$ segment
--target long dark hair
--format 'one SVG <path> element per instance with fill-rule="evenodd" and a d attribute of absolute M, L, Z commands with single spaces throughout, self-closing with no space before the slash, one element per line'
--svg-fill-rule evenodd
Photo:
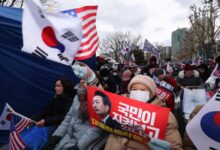
<path fill-rule="evenodd" d="M 64 92 L 63 93 L 68 95 L 69 96 L 73 97 L 75 94 L 75 92 L 73 84 L 71 80 L 64 77 L 62 77 L 58 79 L 54 82 L 56 83 L 57 81 L 61 81 L 61 83 L 64 89 Z"/>

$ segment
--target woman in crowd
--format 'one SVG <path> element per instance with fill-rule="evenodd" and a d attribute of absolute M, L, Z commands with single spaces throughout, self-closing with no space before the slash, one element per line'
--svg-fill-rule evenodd
<path fill-rule="evenodd" d="M 72 82 L 68 79 L 64 78 L 61 78 L 55 81 L 55 94 L 54 96 L 47 106 L 42 112 L 30 118 L 37 122 L 35 122 L 31 121 L 29 125 L 32 126 L 28 131 L 21 134 L 21 138 L 24 139 L 28 149 L 41 149 L 44 144 L 46 143 L 48 138 L 55 129 L 62 122 L 72 103 L 73 99 L 73 98 L 76 93 L 74 93 L 73 88 Z"/>
<path fill-rule="evenodd" d="M 34 121 L 38 121 L 34 124 L 39 127 L 50 126 L 58 126 L 63 120 L 71 105 L 73 101 L 73 98 L 76 93 L 73 88 L 72 81 L 69 81 L 71 80 L 65 78 L 61 78 L 61 79 L 56 80 L 55 85 L 55 95 L 44 110 L 39 114 L 37 114 L 31 117 Z"/>
<path fill-rule="evenodd" d="M 103 133 L 102 129 L 94 127 L 90 127 L 89 118 L 89 116 L 87 111 L 88 103 L 87 105 L 86 87 L 87 83 L 91 85 L 101 87 L 98 83 L 98 81 L 93 71 L 84 64 L 80 63 L 73 65 L 73 70 L 76 76 L 77 76 L 82 79 L 81 80 L 79 85 L 77 88 L 77 94 L 74 98 L 73 104 L 72 105 L 70 109 L 65 118 L 61 124 L 56 130 L 48 142 L 43 148 L 45 150 L 54 150 L 52 149 L 58 150 L 62 149 L 63 150 L 86 150 L 89 145 L 95 140 L 100 137 Z"/>
<path fill-rule="evenodd" d="M 155 96 L 156 90 L 156 85 L 152 78 L 149 77 L 144 75 L 136 75 L 130 82 L 128 85 L 128 92 L 130 93 L 128 97 L 132 98 L 133 99 L 152 104 L 164 107 L 166 106 L 165 101 Z M 133 140 L 123 137 L 111 134 L 108 139 L 105 149 L 106 150 L 112 150 L 110 149 L 119 150 L 127 150 L 131 149 L 136 150 L 134 149 L 143 150 L 147 150 L 153 148 L 148 146 L 150 145 L 145 145 L 137 142 Z M 176 120 L 171 111 L 170 113 L 167 125 L 165 136 L 165 141 L 167 141 L 170 145 L 171 149 L 180 150 L 182 149 L 182 142 L 178 129 L 178 125 Z M 161 143 L 159 139 L 155 145 L 158 145 L 162 147 L 166 145 L 166 144 L 162 142 Z"/>

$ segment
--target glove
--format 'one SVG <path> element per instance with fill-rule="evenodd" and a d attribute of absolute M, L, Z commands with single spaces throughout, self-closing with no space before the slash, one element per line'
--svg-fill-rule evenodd
<path fill-rule="evenodd" d="M 96 76 L 94 72 L 85 64 L 81 62 L 78 62 L 78 61 L 73 64 L 75 65 L 72 65 L 72 69 L 76 76 L 81 79 L 85 79 L 87 83 L 89 83 L 93 82 L 96 78 Z"/>
<path fill-rule="evenodd" d="M 170 150 L 170 148 L 171 148 L 169 143 L 167 141 L 159 140 L 161 139 L 156 139 L 152 138 L 150 142 L 148 143 L 149 147 L 153 150 Z"/>
<path fill-rule="evenodd" d="M 48 144 L 45 144 L 42 148 L 42 150 L 53 150 L 55 148 L 56 144 L 60 143 L 58 142 L 63 138 L 59 136 L 52 136 L 47 143 Z"/>

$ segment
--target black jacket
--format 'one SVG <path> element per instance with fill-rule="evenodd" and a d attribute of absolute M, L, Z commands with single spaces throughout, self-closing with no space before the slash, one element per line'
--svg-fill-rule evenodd
<path fill-rule="evenodd" d="M 115 120 L 113 120 L 111 116 L 109 116 L 106 121 L 105 124 L 106 125 L 114 129 L 122 130 L 121 129 L 121 124 Z"/>
<path fill-rule="evenodd" d="M 66 114 L 69 110 L 70 106 L 71 106 L 73 101 L 73 97 L 65 94 L 62 94 L 57 96 L 52 99 L 44 110 L 39 114 L 37 114 L 31 117 L 34 121 L 38 121 L 42 119 L 45 119 L 45 126 L 52 126 L 50 125 L 58 126 L 63 120 L 66 115 Z"/>

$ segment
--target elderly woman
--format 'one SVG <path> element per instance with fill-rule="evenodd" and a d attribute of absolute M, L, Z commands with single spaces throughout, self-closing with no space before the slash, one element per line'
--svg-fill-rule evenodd
<path fill-rule="evenodd" d="M 144 75 L 137 75 L 129 82 L 128 87 L 129 97 L 136 100 L 156 105 L 164 107 L 166 106 L 165 102 L 161 99 L 155 96 L 156 90 L 156 85 L 152 78 L 149 77 Z M 127 138 L 115 135 L 110 135 L 107 142 L 105 149 L 106 150 L 112 150 L 110 149 L 119 150 L 136 150 L 134 149 L 141 150 L 148 150 L 152 149 L 147 145 L 142 144 Z M 177 122 L 173 114 L 172 115 L 171 111 L 169 116 L 166 130 L 165 139 L 170 145 L 171 149 L 181 150 L 182 148 L 182 141 L 179 133 L 178 128 Z M 162 142 L 159 144 L 164 145 Z"/>

